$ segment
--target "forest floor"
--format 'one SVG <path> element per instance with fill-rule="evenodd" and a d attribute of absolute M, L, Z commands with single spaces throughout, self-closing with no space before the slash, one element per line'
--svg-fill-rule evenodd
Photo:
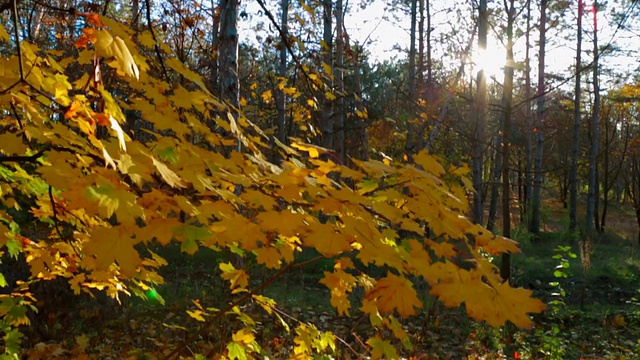
<path fill-rule="evenodd" d="M 640 248 L 636 238 L 637 228 L 632 210 L 614 204 L 611 208 L 606 232 L 590 238 L 588 262 L 580 252 L 583 237 L 566 231 L 568 220 L 567 212 L 558 201 L 550 200 L 545 203 L 543 214 L 544 232 L 539 242 L 532 243 L 525 232 L 515 224 L 511 235 L 521 243 L 522 253 L 512 257 L 513 284 L 534 290 L 534 295 L 551 305 L 544 314 L 535 316 L 533 330 L 519 330 L 512 326 L 497 328 L 468 320 L 463 309 L 446 309 L 423 292 L 424 311 L 421 315 L 402 322 L 411 337 L 412 349 L 405 349 L 403 357 L 416 359 L 640 359 Z M 166 303 L 153 299 L 143 301 L 137 298 L 124 299 L 121 305 L 104 298 L 75 300 L 66 293 L 48 291 L 46 304 L 35 317 L 25 339 L 25 357 L 31 359 L 53 358 L 142 359 L 160 358 L 168 349 L 168 344 L 179 344 L 196 331 L 200 323 L 187 315 L 185 311 L 197 309 L 196 298 L 202 307 L 223 307 L 229 300 L 222 290 L 226 287 L 218 277 L 217 263 L 226 259 L 215 253 L 199 252 L 194 258 L 180 254 L 178 249 L 167 248 L 161 254 L 172 264 L 162 272 L 169 285 L 156 290 Z M 300 322 L 314 323 L 319 329 L 332 331 L 338 338 L 335 352 L 323 358 L 352 359 L 368 357 L 366 341 L 373 334 L 366 317 L 354 310 L 351 317 L 341 317 L 329 306 L 329 293 L 319 280 L 332 263 L 322 261 L 308 268 L 288 274 L 265 290 L 265 294 L 277 300 L 280 317 L 293 329 Z M 270 359 L 288 358 L 292 335 L 286 333 L 284 325 L 250 303 L 242 309 L 261 323 L 256 339 Z M 187 347 L 182 356 L 222 352 L 238 323 L 226 317 L 222 318 Z M 553 257 L 559 254 L 569 260 L 569 267 L 563 270 L 567 278 L 553 276 L 560 259 Z M 561 245 L 570 247 L 564 252 L 554 251 Z"/>

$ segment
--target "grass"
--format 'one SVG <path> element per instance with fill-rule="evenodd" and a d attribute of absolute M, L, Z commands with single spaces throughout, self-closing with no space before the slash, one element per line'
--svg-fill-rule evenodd
<path fill-rule="evenodd" d="M 636 226 L 626 207 L 612 206 L 610 210 L 611 223 L 606 232 L 592 238 L 592 249 L 588 270 L 584 272 L 580 249 L 581 237 L 567 231 L 567 211 L 553 201 L 547 201 L 543 210 L 545 231 L 537 242 L 531 242 L 531 238 L 522 228 L 514 227 L 513 233 L 523 252 L 512 256 L 514 285 L 532 289 L 535 295 L 546 301 L 554 299 L 550 282 L 558 281 L 567 292 L 564 306 L 534 317 L 535 329 L 522 331 L 509 326 L 495 328 L 468 320 L 463 309 L 447 309 L 430 297 L 426 287 L 418 287 L 419 295 L 425 306 L 420 316 L 402 320 L 405 330 L 410 333 L 414 349 L 405 353 L 419 358 L 484 358 L 513 358 L 516 352 L 521 359 L 563 359 L 594 358 L 615 359 L 639 352 L 640 324 L 640 293 L 640 251 L 635 240 Z M 130 334 L 130 348 L 147 349 L 162 346 L 163 339 L 176 343 L 199 326 L 199 322 L 187 315 L 186 310 L 196 310 L 195 300 L 205 308 L 222 308 L 232 300 L 227 283 L 220 279 L 219 263 L 237 261 L 233 254 L 202 249 L 193 256 L 181 253 L 177 244 L 154 250 L 171 264 L 161 270 L 168 283 L 155 289 L 167 302 L 131 298 L 124 300 L 124 307 L 116 306 L 110 299 L 102 299 L 99 303 L 87 301 L 64 309 L 69 314 L 43 312 L 40 316 L 47 322 L 53 320 L 55 333 L 49 336 L 58 341 L 87 333 L 99 345 L 101 337 L 119 333 Z M 310 321 L 321 329 L 330 330 L 359 352 L 366 353 L 362 343 L 376 332 L 368 324 L 368 319 L 352 308 L 352 317 L 338 317 L 330 304 L 330 292 L 319 280 L 333 267 L 332 259 L 323 259 L 303 269 L 297 269 L 285 275 L 265 289 L 263 294 L 276 300 L 282 316 L 292 327 L 299 321 Z M 290 337 L 279 323 L 254 304 L 249 303 L 243 309 L 248 312 L 260 323 L 257 338 L 263 344 L 279 337 Z M 222 317 L 200 344 L 213 343 L 221 352 L 229 338 L 238 327 L 240 318 Z M 568 246 L 578 257 L 569 259 L 569 276 L 565 279 L 557 279 L 554 274 L 558 261 L 555 250 L 559 245 Z M 254 259 L 249 258 L 243 262 L 252 279 L 251 287 L 256 286 L 276 271 L 258 271 Z M 342 348 L 336 352 L 335 358 L 357 358 L 353 351 Z M 305 250 L 297 260 L 304 261 L 316 258 L 317 252 Z M 37 341 L 47 341 L 47 336 L 41 336 Z"/>

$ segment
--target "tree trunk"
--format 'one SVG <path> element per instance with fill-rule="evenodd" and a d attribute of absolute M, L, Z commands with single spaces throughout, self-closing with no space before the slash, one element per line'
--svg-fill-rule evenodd
<path fill-rule="evenodd" d="M 227 102 L 233 107 L 237 107 L 239 102 L 238 69 L 238 38 L 237 21 L 239 0 L 222 0 L 221 5 L 221 16 L 219 50 L 219 90 L 220 100 Z"/>
<path fill-rule="evenodd" d="M 530 204 L 530 210 L 528 214 L 530 220 L 529 225 L 529 232 L 534 235 L 534 239 L 539 239 L 540 227 L 541 193 L 543 178 L 543 159 L 544 131 L 543 126 L 545 107 L 545 93 L 546 89 L 545 82 L 545 65 L 546 51 L 545 47 L 546 41 L 546 20 L 547 0 L 541 0 L 540 7 L 540 11 L 541 15 L 539 27 L 539 45 L 537 99 L 537 110 L 534 130 L 535 142 L 535 151 L 533 185 Z"/>
<path fill-rule="evenodd" d="M 499 189 L 501 185 L 500 179 L 502 175 L 503 159 L 503 153 L 501 149 L 504 140 L 502 134 L 504 127 L 504 119 L 501 114 L 499 117 L 499 130 L 497 133 L 495 141 L 495 154 L 491 180 L 491 193 L 488 213 L 487 228 L 490 231 L 494 231 L 498 200 L 499 196 Z M 505 107 L 504 96 L 502 106 Z"/>
<path fill-rule="evenodd" d="M 473 137 L 472 168 L 472 176 L 475 194 L 473 200 L 473 211 L 474 221 L 481 225 L 483 221 L 483 178 L 484 146 L 484 138 L 486 123 L 486 78 L 484 69 L 480 69 L 477 74 L 476 82 L 477 86 L 475 101 L 472 117 L 472 121 L 475 126 Z M 487 44 L 488 15 L 487 10 L 487 0 L 479 0 L 478 35 L 478 47 L 479 51 L 485 51 Z"/>
<path fill-rule="evenodd" d="M 214 0 L 211 0 L 212 18 L 213 25 L 211 29 L 212 44 L 211 42 L 212 50 L 211 62 L 210 66 L 211 68 L 210 79 L 209 77 L 210 89 L 213 91 L 218 89 L 218 62 L 219 54 L 218 56 L 219 42 L 219 29 L 221 17 L 221 13 L 222 9 L 220 7 L 216 6 Z"/>
<path fill-rule="evenodd" d="M 599 56 L 598 52 L 597 23 L 597 6 L 595 2 L 593 6 L 594 18 L 594 52 L 593 75 L 594 99 L 594 103 L 591 126 L 591 131 L 592 135 L 589 156 L 589 179 L 587 203 L 587 212 L 586 217 L 587 225 L 587 230 L 599 229 L 596 225 L 596 221 L 597 214 L 594 214 L 596 206 L 596 202 L 598 202 L 597 193 L 598 182 L 597 175 L 597 161 L 599 136 L 598 123 L 600 104 L 600 99 L 598 79 L 598 74 L 599 68 L 598 64 Z"/>
<path fill-rule="evenodd" d="M 525 121 L 524 125 L 525 143 L 525 157 L 524 184 L 523 193 L 520 199 L 522 217 L 521 222 L 529 216 L 530 208 L 529 203 L 532 192 L 532 171 L 533 167 L 532 132 L 532 103 L 527 103 L 525 110 Z M 531 40 L 530 36 L 531 30 L 531 1 L 527 1 L 527 17 L 525 57 L 525 98 L 528 102 L 531 98 L 531 73 L 530 54 Z"/>
<path fill-rule="evenodd" d="M 355 90 L 357 98 L 356 103 L 356 107 L 361 114 L 366 114 L 366 110 L 363 104 L 362 97 L 362 90 L 359 59 L 360 51 L 360 45 L 356 43 L 356 48 L 353 59 L 354 63 L 354 80 Z M 366 116 L 360 114 L 359 119 L 359 134 L 360 140 L 359 144 L 360 150 L 359 152 L 360 156 L 360 160 L 369 160 L 369 147 L 367 129 L 367 123 Z"/>
<path fill-rule="evenodd" d="M 411 0 L 411 16 L 410 39 L 410 47 L 408 57 L 408 77 L 407 81 L 408 89 L 409 121 L 407 125 L 407 132 L 405 146 L 405 153 L 410 159 L 415 152 L 417 145 L 417 138 L 418 138 L 416 129 L 418 129 L 413 118 L 415 114 L 416 88 L 416 68 L 415 64 L 416 56 L 416 33 L 417 11 L 417 4 L 418 0 Z"/>
<path fill-rule="evenodd" d="M 334 131 L 335 131 L 334 146 L 336 155 L 344 164 L 346 155 L 345 150 L 345 119 L 343 71 L 344 65 L 344 43 L 343 4 L 343 0 L 336 0 L 336 61 L 334 70 L 336 82 L 337 102 L 335 110 L 335 118 Z"/>
<path fill-rule="evenodd" d="M 579 150 L 579 139 L 581 116 L 581 66 L 582 24 L 583 0 L 578 0 L 577 38 L 576 61 L 574 112 L 573 137 L 573 142 L 571 164 L 569 177 L 570 189 L 570 221 L 569 226 L 570 230 L 575 230 L 577 226 L 577 213 L 578 181 L 577 177 Z"/>
<path fill-rule="evenodd" d="M 281 28 L 282 32 L 281 37 L 281 46 L 279 52 L 279 58 L 278 75 L 281 79 L 278 81 L 283 81 L 287 76 L 287 49 L 286 44 L 288 40 L 288 18 L 289 0 L 282 0 L 281 7 Z M 283 91 L 278 91 L 277 104 L 278 117 L 277 122 L 278 132 L 277 137 L 280 142 L 285 143 L 286 139 L 286 97 Z"/>
<path fill-rule="evenodd" d="M 323 19 L 324 27 L 323 32 L 324 50 L 324 56 L 323 60 L 326 67 L 333 73 L 333 68 L 332 53 L 333 49 L 332 42 L 332 0 L 323 0 Z M 334 134 L 333 111 L 333 101 L 329 98 L 325 96 L 323 103 L 321 128 L 322 134 L 322 146 L 331 150 L 334 146 Z M 326 91 L 333 91 L 333 83 L 331 74 L 326 74 Z"/>
<path fill-rule="evenodd" d="M 507 29 L 507 50 L 506 63 L 504 73 L 504 86 L 503 90 L 504 118 L 503 143 L 502 147 L 503 151 L 503 160 L 502 175 L 503 187 L 502 191 L 503 229 L 503 236 L 509 238 L 511 229 L 510 194 L 510 175 L 509 171 L 510 155 L 510 143 L 512 107 L 513 87 L 514 69 L 513 48 L 513 29 L 516 13 L 514 5 L 514 0 L 511 0 L 508 9 L 504 9 L 508 12 Z M 502 257 L 501 276 L 504 280 L 510 282 L 510 253 L 503 253 Z"/>

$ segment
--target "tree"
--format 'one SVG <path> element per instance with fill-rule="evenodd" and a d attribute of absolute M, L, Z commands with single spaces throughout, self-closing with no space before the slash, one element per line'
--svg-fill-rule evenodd
<path fill-rule="evenodd" d="M 576 229 L 577 225 L 578 180 L 577 176 L 578 168 L 578 161 L 580 145 L 581 101 L 581 81 L 582 63 L 581 65 L 582 26 L 583 0 L 579 0 L 577 14 L 577 40 L 576 57 L 575 80 L 574 107 L 573 140 L 571 154 L 571 164 L 569 176 L 570 192 L 570 201 L 569 208 L 570 222 L 569 226 L 571 230 Z"/>
<path fill-rule="evenodd" d="M 415 105 L 417 92 L 416 85 L 416 34 L 417 12 L 417 6 L 418 0 L 410 0 L 410 46 L 408 56 L 408 72 L 407 87 L 409 111 L 409 118 L 407 126 L 407 131 L 405 149 L 406 156 L 412 156 L 417 150 L 418 139 L 421 135 L 416 132 L 419 127 L 414 118 L 416 116 L 415 111 Z"/>
<path fill-rule="evenodd" d="M 281 29 L 283 34 L 280 39 L 281 43 L 279 51 L 279 58 L 278 75 L 281 81 L 287 77 L 287 57 L 288 35 L 288 22 L 289 0 L 282 0 L 281 7 Z M 286 96 L 283 88 L 279 93 L 277 101 L 278 111 L 278 140 L 283 143 L 286 143 Z"/>
<path fill-rule="evenodd" d="M 598 168 L 598 162 L 599 126 L 600 104 L 599 69 L 598 29 L 597 24 L 597 3 L 594 1 L 593 8 L 594 23 L 593 46 L 593 52 L 594 56 L 593 63 L 593 82 L 594 100 L 592 113 L 591 132 L 591 144 L 589 150 L 589 177 L 587 202 L 586 221 L 587 230 L 601 230 L 596 225 L 598 222 L 598 215 L 596 211 L 599 200 Z"/>
<path fill-rule="evenodd" d="M 335 123 L 334 127 L 335 135 L 334 146 L 337 158 L 344 163 L 346 159 L 345 140 L 345 100 L 344 70 L 345 35 L 344 30 L 343 10 L 344 5 L 342 0 L 336 0 L 336 38 L 335 73 L 337 98 L 335 109 Z"/>
<path fill-rule="evenodd" d="M 473 126 L 474 131 L 473 136 L 472 165 L 472 175 L 474 187 L 473 208 L 474 221 L 477 223 L 483 223 L 483 177 L 484 155 L 484 136 L 486 125 L 486 78 L 484 69 L 480 68 L 477 73 L 476 80 L 476 86 L 477 86 L 473 111 Z M 487 0 L 480 0 L 478 11 L 478 52 L 486 51 L 487 43 L 488 20 L 487 5 Z"/>
<path fill-rule="evenodd" d="M 540 230 L 540 220 L 541 194 L 543 179 L 544 126 L 545 110 L 545 78 L 546 38 L 547 0 L 541 0 L 540 5 L 539 41 L 538 62 L 537 104 L 536 119 L 534 128 L 535 146 L 535 160 L 533 182 L 533 193 L 531 194 L 530 209 L 527 215 L 529 216 L 529 230 L 534 236 L 538 237 Z"/>
<path fill-rule="evenodd" d="M 463 184 L 469 170 L 464 166 L 445 166 L 424 151 L 414 155 L 415 165 L 389 161 L 355 162 L 351 169 L 327 159 L 327 150 L 298 140 L 279 145 L 281 164 L 269 163 L 265 154 L 271 139 L 239 110 L 237 2 L 230 0 L 222 4 L 220 36 L 220 97 L 212 95 L 203 77 L 187 67 L 161 40 L 153 22 L 135 37 L 127 22 L 88 12 L 69 12 L 83 27 L 80 37 L 65 40 L 65 46 L 79 54 L 69 58 L 53 47 L 42 47 L 18 37 L 17 25 L 12 32 L 0 26 L 0 47 L 11 56 L 0 58 L 0 111 L 7 116 L 0 119 L 0 172 L 3 182 L 0 210 L 0 245 L 13 256 L 22 254 L 31 276 L 2 298 L 2 322 L 8 356 L 17 357 L 18 327 L 27 323 L 26 312 L 36 305 L 31 286 L 57 278 L 67 282 L 75 294 L 103 292 L 117 300 L 133 294 L 144 298 L 164 281 L 158 271 L 168 263 L 156 250 L 173 243 L 190 256 L 205 248 L 253 259 L 256 269 L 238 268 L 227 262 L 217 265 L 221 278 L 229 285 L 226 291 L 229 301 L 222 301 L 213 309 L 197 305 L 186 314 L 202 325 L 165 353 L 151 354 L 172 359 L 188 348 L 193 353 L 209 353 L 212 348 L 191 346 L 224 318 L 233 319 L 219 355 L 240 357 L 255 354 L 262 340 L 253 335 L 257 325 L 244 305 L 250 302 L 275 317 L 275 302 L 260 292 L 287 273 L 326 258 L 335 266 L 320 281 L 331 290 L 331 303 L 340 315 L 349 315 L 355 305 L 368 316 L 376 334 L 367 339 L 372 354 L 398 358 L 391 336 L 402 342 L 410 340 L 395 316 L 412 317 L 422 305 L 413 281 L 428 283 L 430 294 L 453 308 L 464 303 L 469 316 L 496 326 L 509 321 L 524 328 L 533 325 L 527 314 L 544 310 L 543 302 L 531 298 L 531 291 L 505 285 L 486 255 L 519 251 L 514 241 L 493 235 L 464 216 L 469 209 Z M 298 323 L 290 345 L 298 358 L 309 358 L 335 346 L 335 337 L 311 324 Z M 126 128 L 125 109 L 145 123 L 145 128 Z M 320 255 L 309 262 L 298 259 L 303 249 L 311 249 Z M 381 268 L 378 278 L 364 273 L 368 266 Z M 139 131 L 149 136 L 138 141 L 132 136 Z M 364 294 L 360 300 L 348 296 L 357 290 Z M 11 8 L 16 24 L 20 24 L 17 8 Z M 33 225 L 40 227 L 37 237 L 28 231 Z M 255 273 L 269 276 L 262 282 L 252 277 Z M 266 92 L 250 101 L 268 100 Z M 214 121 L 224 132 L 208 127 Z M 19 220 L 17 213 L 28 217 L 28 221 Z M 131 356 L 126 351 L 113 357 Z M 463 267 L 459 254 L 466 255 Z M 430 238 L 424 224 L 429 224 Z"/>
<path fill-rule="evenodd" d="M 323 64 L 325 72 L 325 91 L 330 94 L 333 92 L 333 29 L 332 0 L 323 0 L 323 39 L 322 43 L 323 59 Z M 334 149 L 334 124 L 333 96 L 325 94 L 322 106 L 322 118 L 321 122 L 322 140 L 322 146 L 329 149 Z"/>

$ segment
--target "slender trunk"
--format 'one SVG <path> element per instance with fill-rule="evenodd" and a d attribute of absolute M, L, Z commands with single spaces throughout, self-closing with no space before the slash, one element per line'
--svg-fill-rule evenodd
<path fill-rule="evenodd" d="M 590 166 L 589 169 L 589 179 L 587 203 L 587 213 L 586 217 L 587 225 L 587 230 L 599 229 L 596 223 L 597 213 L 595 214 L 596 202 L 598 202 L 597 193 L 598 182 L 597 179 L 597 160 L 599 136 L 598 124 L 600 105 L 600 99 L 598 79 L 598 74 L 599 68 L 598 64 L 599 56 L 598 52 L 597 5 L 594 1 L 593 7 L 594 19 L 594 52 L 593 75 L 594 99 L 594 103 L 591 126 L 591 133 L 592 133 L 589 157 Z"/>
<path fill-rule="evenodd" d="M 581 66 L 582 24 L 583 0 L 578 0 L 577 39 L 575 88 L 574 111 L 573 138 L 571 165 L 569 177 L 570 187 L 570 230 L 575 230 L 577 226 L 577 212 L 578 182 L 577 177 L 579 150 L 579 137 L 581 117 L 581 104 L 580 100 L 581 94 Z"/>
<path fill-rule="evenodd" d="M 477 87 L 473 115 L 473 122 L 475 126 L 473 137 L 473 144 L 472 175 L 475 194 L 473 200 L 473 211 L 474 221 L 480 225 L 483 221 L 483 173 L 484 151 L 484 138 L 486 123 L 486 78 L 484 69 L 480 69 L 477 74 Z M 487 44 L 488 15 L 487 10 L 487 0 L 479 0 L 478 35 L 478 51 L 485 51 Z"/>
<path fill-rule="evenodd" d="M 132 11 L 131 28 L 136 31 L 138 30 L 139 14 L 140 7 L 139 4 L 139 0 L 132 0 Z"/>
<path fill-rule="evenodd" d="M 425 23 L 425 0 L 418 0 L 418 13 L 419 17 L 418 24 L 418 43 L 417 66 L 416 100 L 421 99 L 425 99 L 424 66 L 425 60 L 424 37 L 425 33 L 424 29 Z M 416 152 L 424 148 L 425 143 L 425 139 L 423 135 L 423 130 L 426 125 L 428 117 L 424 118 L 420 117 L 416 129 Z M 430 102 L 427 102 L 427 114 L 431 114 L 431 106 Z"/>
<path fill-rule="evenodd" d="M 529 205 L 529 201 L 532 194 L 532 171 L 533 167 L 532 132 L 532 103 L 526 104 L 525 113 L 524 131 L 525 137 L 525 161 L 523 194 L 520 200 L 521 208 L 522 220 L 526 219 L 529 214 L 530 209 Z M 531 31 L 531 1 L 527 1 L 527 16 L 525 58 L 525 99 L 531 99 L 531 76 L 530 57 L 531 39 L 530 35 Z"/>
<path fill-rule="evenodd" d="M 453 97 L 454 91 L 449 91 L 444 99 L 444 103 L 434 126 L 425 145 L 426 149 L 431 152 L 435 139 L 438 134 L 447 114 L 449 105 Z M 428 36 L 427 49 L 428 62 L 427 71 L 428 76 L 427 97 L 433 99 L 433 92 L 432 85 L 428 85 L 433 83 L 431 69 L 431 60 L 429 40 L 429 36 Z M 462 59 L 454 80 L 450 87 L 456 88 L 464 72 L 466 61 Z M 469 54 L 472 48 L 476 33 L 476 27 L 463 54 Z"/>
<path fill-rule="evenodd" d="M 333 67 L 332 54 L 333 50 L 332 41 L 332 0 L 323 0 L 323 19 L 324 27 L 323 31 L 324 51 L 324 56 L 323 60 L 326 67 L 333 73 Z M 333 111 L 333 101 L 329 98 L 325 96 L 323 103 L 321 128 L 322 134 L 322 146 L 331 150 L 334 146 L 334 134 Z M 332 74 L 326 74 L 326 90 L 333 92 L 333 87 Z"/>
<path fill-rule="evenodd" d="M 546 40 L 547 0 L 541 0 L 540 7 L 540 11 L 541 15 L 539 27 L 539 56 L 538 61 L 537 108 L 535 124 L 533 132 L 535 137 L 535 151 L 533 183 L 533 192 L 531 198 L 529 215 L 529 232 L 534 234 L 534 239 L 539 239 L 540 225 L 541 193 L 543 178 L 543 166 L 544 126 L 545 98 L 545 76 Z"/>
<path fill-rule="evenodd" d="M 215 5 L 214 0 L 211 1 L 212 16 L 213 26 L 211 27 L 212 47 L 211 61 L 210 65 L 211 69 L 210 77 L 209 81 L 211 90 L 218 89 L 218 63 L 219 33 L 219 29 L 221 17 L 221 8 Z"/>
<path fill-rule="evenodd" d="M 508 13 L 507 36 L 507 50 L 506 63 L 504 73 L 504 91 L 503 95 L 504 111 L 504 119 L 503 142 L 503 160 L 502 175 L 503 187 L 502 191 L 503 229 L 503 236 L 510 237 L 511 227 L 510 194 L 510 175 L 509 171 L 510 155 L 510 146 L 512 105 L 514 69 L 513 48 L 513 27 L 515 20 L 515 15 L 514 0 L 511 0 L 509 9 L 505 9 Z M 502 256 L 501 277 L 510 283 L 510 277 L 511 273 L 510 266 L 510 254 L 505 252 Z"/>
<path fill-rule="evenodd" d="M 279 81 L 284 81 L 287 76 L 287 52 L 286 43 L 288 40 L 288 18 L 289 0 L 282 0 L 281 7 L 281 24 L 280 24 L 282 32 L 280 41 L 281 41 L 279 52 L 278 76 L 280 77 Z M 285 143 L 286 137 L 286 97 L 283 91 L 278 91 L 277 98 L 277 107 L 278 115 L 277 122 L 278 132 L 277 137 L 280 142 Z"/>
<path fill-rule="evenodd" d="M 362 97 L 362 90 L 360 72 L 359 56 L 360 54 L 360 45 L 356 44 L 356 48 L 353 59 L 354 63 L 354 80 L 355 90 L 357 98 L 356 103 L 356 107 L 359 112 L 359 131 L 360 141 L 359 145 L 360 149 L 360 160 L 368 160 L 369 146 L 368 142 L 366 109 L 363 104 Z"/>
<path fill-rule="evenodd" d="M 496 154 L 495 155 L 491 179 L 491 193 L 488 213 L 487 228 L 490 231 L 494 231 L 499 194 L 499 189 L 501 185 L 500 180 L 502 175 L 503 159 L 503 153 L 501 148 L 504 140 L 503 139 L 502 133 L 504 126 L 504 119 L 502 115 L 499 116 L 499 130 L 496 136 L 495 143 Z M 502 102 L 503 109 L 506 104 L 504 102 L 505 98 L 503 96 L 503 104 Z"/>
<path fill-rule="evenodd" d="M 416 56 L 416 33 L 417 11 L 417 4 L 418 0 L 411 0 L 411 16 L 410 39 L 410 47 L 408 57 L 408 79 L 407 83 L 408 87 L 408 92 L 409 116 L 410 120 L 407 125 L 407 133 L 405 145 L 405 153 L 410 159 L 416 150 L 418 136 L 416 132 L 417 127 L 413 118 L 416 111 L 414 111 L 416 98 L 416 68 L 415 64 Z"/>
<path fill-rule="evenodd" d="M 344 95 L 344 83 L 343 79 L 344 57 L 344 43 L 343 4 L 343 0 L 336 0 L 336 62 L 334 70 L 336 82 L 336 90 L 338 98 L 336 102 L 334 131 L 335 131 L 334 145 L 336 156 L 344 163 L 346 155 L 345 148 L 345 118 Z"/>
<path fill-rule="evenodd" d="M 221 21 L 220 34 L 220 47 L 219 51 L 220 79 L 220 99 L 237 108 L 239 101 L 238 70 L 238 38 L 237 21 L 239 0 L 222 0 L 223 21 Z"/>
<path fill-rule="evenodd" d="M 433 66 L 432 61 L 432 53 L 431 34 L 432 30 L 431 26 L 431 15 L 430 0 L 422 0 L 425 1 L 426 19 L 426 57 L 427 79 L 426 87 L 427 91 L 427 101 L 432 103 L 433 99 L 433 85 L 433 74 L 432 70 Z"/>
<path fill-rule="evenodd" d="M 604 231 L 606 223 L 606 216 L 608 208 L 609 195 L 609 191 L 611 187 L 609 183 L 609 147 L 611 146 L 611 142 L 609 142 L 609 123 L 608 120 L 605 124 L 605 139 L 607 139 L 606 148 L 607 146 L 607 151 L 604 151 L 603 172 L 603 207 L 600 220 L 600 230 Z M 615 135 L 615 129 L 614 132 Z"/>

